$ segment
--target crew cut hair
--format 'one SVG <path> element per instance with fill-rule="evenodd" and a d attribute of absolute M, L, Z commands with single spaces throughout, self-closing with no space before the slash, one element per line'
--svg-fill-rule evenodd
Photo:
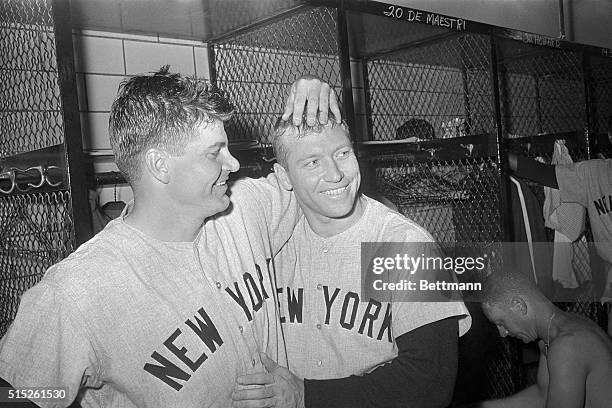
<path fill-rule="evenodd" d="M 147 75 L 140 75 L 129 78 L 121 83 L 117 97 L 112 104 L 109 121 L 109 129 L 110 141 L 115 157 L 116 164 L 128 182 L 132 185 L 140 179 L 143 155 L 149 148 L 159 148 L 173 155 L 182 155 L 188 142 L 192 139 L 198 127 L 218 120 L 223 122 L 231 119 L 233 107 L 225 95 L 214 87 L 196 79 L 169 72 L 169 66 L 164 66 L 157 72 Z"/>
<path fill-rule="evenodd" d="M 532 297 L 536 294 L 536 300 L 541 295 L 534 281 L 526 274 L 515 269 L 500 271 L 491 274 L 484 280 L 482 293 L 483 297 L 483 302 L 491 305 L 495 304 L 500 305 L 508 305 L 514 296 L 527 296 Z"/>
<path fill-rule="evenodd" d="M 320 133 L 327 129 L 339 127 L 346 131 L 349 138 L 348 131 L 348 126 L 345 121 L 338 123 L 331 118 L 335 117 L 331 111 L 328 112 L 328 120 L 327 124 L 321 124 L 317 119 L 315 124 L 311 126 L 307 124 L 307 113 L 305 108 L 300 126 L 295 126 L 292 121 L 292 117 L 285 121 L 280 116 L 276 122 L 274 128 L 271 134 L 270 141 L 272 144 L 274 155 L 278 163 L 286 168 L 289 151 L 285 141 L 286 136 L 293 135 L 298 139 L 307 135 Z"/>

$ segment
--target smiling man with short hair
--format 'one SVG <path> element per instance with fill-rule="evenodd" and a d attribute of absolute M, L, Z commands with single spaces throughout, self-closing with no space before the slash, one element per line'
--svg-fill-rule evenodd
<path fill-rule="evenodd" d="M 296 389 L 303 390 L 305 407 L 373 407 L 414 406 L 445 407 L 450 403 L 457 369 L 457 338 L 469 329 L 470 319 L 463 302 L 389 302 L 361 297 L 361 266 L 360 251 L 362 242 L 403 242 L 408 243 L 433 242 L 431 235 L 418 225 L 376 201 L 359 193 L 361 175 L 346 124 L 329 123 L 315 126 L 296 126 L 280 119 L 271 138 L 278 162 L 274 168 L 281 186 L 293 193 L 304 215 L 295 228 L 292 237 L 274 259 L 281 316 L 290 371 L 278 368 L 264 357 L 264 363 L 273 374 L 268 376 L 257 374 L 240 377 L 239 384 L 266 384 L 265 388 L 238 390 L 234 393 L 234 408 L 269 406 L 289 392 L 283 384 L 289 383 Z"/>
<path fill-rule="evenodd" d="M 134 407 L 227 408 L 231 403 L 231 394 L 237 375 L 264 371 L 259 352 L 263 350 L 282 364 L 286 360 L 274 298 L 275 285 L 269 269 L 269 259 L 289 236 L 299 214 L 295 201 L 273 178 L 238 181 L 232 188 L 233 207 L 228 196 L 227 178 L 240 167 L 230 152 L 224 124 L 231 116 L 234 108 L 220 91 L 197 80 L 170 72 L 166 67 L 152 74 L 130 77 L 122 85 L 110 113 L 109 134 L 116 161 L 134 191 L 134 200 L 120 217 L 62 261 L 52 266 L 39 283 L 23 295 L 16 318 L 0 343 L 0 377 L 18 389 L 37 387 L 66 392 L 60 400 L 36 399 L 41 407 L 66 407 L 76 400 L 84 407 Z M 294 109 L 303 110 L 305 95 L 327 98 L 322 121 L 327 122 L 327 107 L 336 103 L 334 94 L 319 79 L 308 78 L 294 82 L 288 102 L 287 118 Z M 308 111 L 311 117 L 319 103 L 311 98 Z"/>

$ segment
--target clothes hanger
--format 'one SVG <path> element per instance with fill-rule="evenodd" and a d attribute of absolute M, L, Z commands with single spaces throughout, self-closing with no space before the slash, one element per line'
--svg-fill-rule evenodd
<path fill-rule="evenodd" d="M 117 192 L 118 176 L 115 175 L 114 194 L 114 200 L 106 203 L 99 209 L 107 218 L 114 219 L 120 216 L 122 212 L 126 206 L 125 202 L 117 200 Z"/>

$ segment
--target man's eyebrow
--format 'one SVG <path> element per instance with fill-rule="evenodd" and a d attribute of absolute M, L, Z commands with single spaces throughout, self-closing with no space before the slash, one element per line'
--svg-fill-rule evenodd
<path fill-rule="evenodd" d="M 228 144 L 225 142 L 217 142 L 212 144 L 208 146 L 207 145 L 207 149 L 215 148 L 219 148 L 219 149 L 224 147 Z"/>
<path fill-rule="evenodd" d="M 300 156 L 296 157 L 295 160 L 296 162 L 301 163 L 302 163 L 316 159 L 319 159 L 320 155 L 312 154 L 307 154 L 309 155 Z"/>

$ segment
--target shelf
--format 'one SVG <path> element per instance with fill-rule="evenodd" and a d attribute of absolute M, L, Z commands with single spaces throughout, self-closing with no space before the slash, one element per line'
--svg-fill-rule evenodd
<path fill-rule="evenodd" d="M 362 142 L 356 144 L 356 148 L 358 153 L 358 157 L 366 160 L 370 159 L 385 160 L 401 157 L 410 161 L 421 162 L 429 162 L 455 160 L 464 160 L 469 158 L 488 157 L 492 156 L 496 154 L 496 140 L 494 135 L 490 134 L 480 134 L 461 137 L 442 139 L 423 140 L 415 142 L 398 140 L 394 141 Z"/>

